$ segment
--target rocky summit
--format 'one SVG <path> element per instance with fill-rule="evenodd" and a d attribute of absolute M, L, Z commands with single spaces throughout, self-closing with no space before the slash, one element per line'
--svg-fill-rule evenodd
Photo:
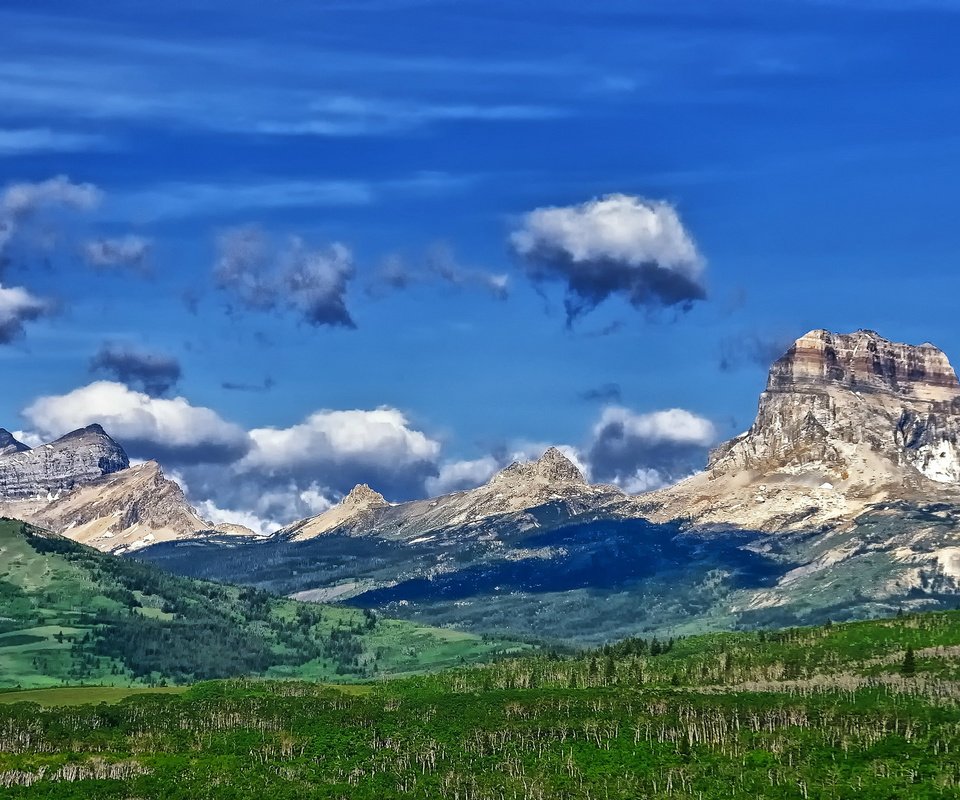
<path fill-rule="evenodd" d="M 960 477 L 960 383 L 946 355 L 932 344 L 912 345 L 890 342 L 871 330 L 840 335 L 817 329 L 799 338 L 771 367 L 765 391 L 761 395 L 756 420 L 748 431 L 715 449 L 704 473 L 645 499 L 654 518 L 678 518 L 771 530 L 806 527 L 837 519 L 850 519 L 870 504 L 890 500 L 944 499 L 956 490 Z"/>
<path fill-rule="evenodd" d="M 18 442 L 4 430 L 0 437 L 0 515 L 23 520 L 102 550 L 120 552 L 137 549 L 153 543 L 194 536 L 207 531 L 251 534 L 239 526 L 231 526 L 229 531 L 202 519 L 188 503 L 180 486 L 164 476 L 157 462 L 149 462 L 131 467 L 124 449 L 97 424 L 67 434 L 53 442 L 31 449 Z"/>
<path fill-rule="evenodd" d="M 10 441 L 0 438 L 0 444 L 7 443 L 0 455 L 0 501 L 37 498 L 52 499 L 104 476 L 129 467 L 129 459 L 121 446 L 106 434 L 100 425 L 91 425 L 70 433 L 52 442 L 33 449 L 27 448 L 7 434 Z"/>
<path fill-rule="evenodd" d="M 378 535 L 396 539 L 416 540 L 425 536 L 449 535 L 458 537 L 488 534 L 495 528 L 531 529 L 540 525 L 533 510 L 553 505 L 561 517 L 574 516 L 626 497 L 613 486 L 595 486 L 588 484 L 577 467 L 558 448 L 550 447 L 539 459 L 529 462 L 515 462 L 498 472 L 483 486 L 430 499 L 394 504 L 387 503 L 382 496 L 364 485 L 354 488 L 341 503 L 318 516 L 296 523 L 280 533 L 300 540 L 331 532 Z"/>

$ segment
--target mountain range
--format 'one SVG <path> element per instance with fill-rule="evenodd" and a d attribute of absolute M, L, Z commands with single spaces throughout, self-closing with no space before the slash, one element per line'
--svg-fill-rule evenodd
<path fill-rule="evenodd" d="M 704 470 L 667 489 L 633 496 L 613 485 L 592 485 L 560 450 L 551 447 L 535 462 L 510 464 L 481 487 L 433 498 L 393 504 L 369 486 L 357 485 L 336 507 L 265 537 L 204 522 L 153 462 L 130 467 L 121 449 L 96 425 L 33 451 L 0 434 L 0 513 L 28 520 L 102 549 L 133 554 L 178 574 L 245 584 L 304 600 L 340 602 L 422 622 L 482 631 L 593 643 L 651 631 L 663 634 L 865 617 L 894 610 L 953 604 L 960 589 L 960 383 L 946 356 L 933 345 L 898 345 L 869 330 L 840 335 L 817 329 L 800 338 L 772 365 L 753 426 L 712 452 Z"/>

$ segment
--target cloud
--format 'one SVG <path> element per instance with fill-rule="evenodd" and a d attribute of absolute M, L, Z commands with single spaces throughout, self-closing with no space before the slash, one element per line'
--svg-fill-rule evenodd
<path fill-rule="evenodd" d="M 755 333 L 745 333 L 740 335 L 726 337 L 720 342 L 719 366 L 722 371 L 733 371 L 746 366 L 756 366 L 765 370 L 789 349 L 796 338 L 785 335 L 771 335 Z"/>
<path fill-rule="evenodd" d="M 55 131 L 48 128 L 30 128 L 28 129 L 0 129 L 0 156 L 15 156 L 33 153 L 48 152 L 71 152 L 104 149 L 109 146 L 109 141 L 101 135 Z"/>
<path fill-rule="evenodd" d="M 116 382 L 98 381 L 65 394 L 40 397 L 23 411 L 23 415 L 39 435 L 48 440 L 93 423 L 99 423 L 126 448 L 132 458 L 155 459 L 171 465 L 232 462 L 244 456 L 251 447 L 250 437 L 242 428 L 224 420 L 211 409 L 191 405 L 185 398 L 159 399 Z"/>
<path fill-rule="evenodd" d="M 228 391 L 249 392 L 266 392 L 271 390 L 276 384 L 275 380 L 271 377 L 267 375 L 261 383 L 250 383 L 227 381 L 221 382 L 221 388 Z"/>
<path fill-rule="evenodd" d="M 616 483 L 629 491 L 644 491 L 671 483 L 702 468 L 709 448 L 716 439 L 716 429 L 710 421 L 684 409 L 673 409 L 644 413 L 637 413 L 621 406 L 607 406 L 593 428 L 583 456 L 595 481 Z"/>
<path fill-rule="evenodd" d="M 684 309 L 706 296 L 703 280 L 704 262 L 673 206 L 668 203 L 621 194 L 613 194 L 573 206 L 540 208 L 523 215 L 520 226 L 510 234 L 510 245 L 522 261 L 529 277 L 536 283 L 556 281 L 566 284 L 565 305 L 569 324 L 578 316 L 591 310 L 611 296 L 621 296 L 638 309 L 672 305 Z"/>
<path fill-rule="evenodd" d="M 321 410 L 308 415 L 302 422 L 286 428 L 257 428 L 249 431 L 251 446 L 247 454 L 224 470 L 190 468 L 184 472 L 195 497 L 212 500 L 220 508 L 243 509 L 263 519 L 285 524 L 323 511 L 361 482 L 370 484 L 393 501 L 422 497 L 426 478 L 437 475 L 441 448 L 440 442 L 412 426 L 406 416 L 397 409 L 384 407 L 372 410 Z"/>
<path fill-rule="evenodd" d="M 295 309 L 303 320 L 313 326 L 356 327 L 346 305 L 346 292 L 355 272 L 351 250 L 338 241 L 324 248 L 310 249 L 300 237 L 291 237 L 284 245 L 276 246 L 259 226 L 245 226 L 224 231 L 217 240 L 218 255 L 214 271 L 217 286 L 231 295 L 245 308 L 256 311 Z"/>
<path fill-rule="evenodd" d="M 406 101 L 343 95 L 335 95 L 312 101 L 304 113 L 305 118 L 283 121 L 266 121 L 258 123 L 253 130 L 259 133 L 292 136 L 369 136 L 403 132 L 438 123 L 484 121 L 489 122 L 554 119 L 565 115 L 561 109 L 538 105 L 488 105 L 469 103 L 435 103 L 411 100 Z"/>
<path fill-rule="evenodd" d="M 503 460 L 492 455 L 488 455 L 476 459 L 451 461 L 440 465 L 437 475 L 426 477 L 425 488 L 428 495 L 433 496 L 441 495 L 473 488 L 485 483 L 498 471 L 506 465 Z"/>
<path fill-rule="evenodd" d="M 594 402 L 598 401 L 606 403 L 620 402 L 622 395 L 620 384 L 615 383 L 608 383 L 589 389 L 581 393 L 580 398 L 589 402 Z"/>
<path fill-rule="evenodd" d="M 90 362 L 90 372 L 104 374 L 132 388 L 141 390 L 152 397 L 164 395 L 174 387 L 180 379 L 182 373 L 180 364 L 176 358 L 162 353 L 153 353 L 116 343 L 104 343 Z"/>
<path fill-rule="evenodd" d="M 0 344 L 8 344 L 24 335 L 24 326 L 26 322 L 34 321 L 52 312 L 53 306 L 49 301 L 36 297 L 24 288 L 20 287 L 5 287 L 0 283 Z"/>
<path fill-rule="evenodd" d="M 89 211 L 97 207 L 102 200 L 103 194 L 99 188 L 89 183 L 73 183 L 65 174 L 42 181 L 13 183 L 7 185 L 0 196 L 0 210 L 16 218 L 27 215 L 44 208 L 62 207 L 80 211 Z"/>
<path fill-rule="evenodd" d="M 152 248 L 152 240 L 136 235 L 126 235 L 121 237 L 111 238 L 101 238 L 85 242 L 81 249 L 82 256 L 89 265 L 101 269 L 120 267 L 142 272 L 146 272 L 148 258 Z"/>
<path fill-rule="evenodd" d="M 418 285 L 441 284 L 462 289 L 478 289 L 488 293 L 497 299 L 504 300 L 509 296 L 509 276 L 505 273 L 495 273 L 485 270 L 466 266 L 459 261 L 450 247 L 442 243 L 437 243 L 428 248 L 422 259 L 423 267 L 410 269 L 399 254 L 391 254 L 384 260 L 367 287 L 368 293 L 373 296 L 381 296 L 396 291 L 403 291 Z"/>

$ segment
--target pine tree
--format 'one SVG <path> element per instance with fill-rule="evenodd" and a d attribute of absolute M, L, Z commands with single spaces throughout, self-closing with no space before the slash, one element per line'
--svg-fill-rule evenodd
<path fill-rule="evenodd" d="M 901 674 L 905 676 L 913 676 L 916 672 L 916 664 L 914 651 L 912 647 L 907 647 L 901 667 Z"/>

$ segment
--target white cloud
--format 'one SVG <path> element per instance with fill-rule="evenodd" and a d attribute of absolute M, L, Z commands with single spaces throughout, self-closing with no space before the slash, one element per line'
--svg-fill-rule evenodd
<path fill-rule="evenodd" d="M 618 406 L 609 406 L 604 409 L 593 429 L 594 438 L 600 436 L 613 425 L 622 430 L 624 438 L 634 438 L 651 444 L 668 443 L 707 446 L 714 441 L 716 432 L 712 422 L 684 409 L 673 409 L 644 413 L 636 413 L 626 408 Z"/>
<path fill-rule="evenodd" d="M 276 471 L 322 466 L 335 467 L 339 465 L 370 466 L 380 468 L 391 467 L 399 470 L 418 464 L 436 462 L 440 452 L 440 443 L 421 432 L 411 428 L 405 415 L 397 409 L 382 407 L 373 411 L 355 410 L 324 410 L 313 413 L 301 423 L 288 428 L 260 428 L 249 431 L 254 446 L 238 466 L 240 470 L 260 469 Z"/>
<path fill-rule="evenodd" d="M 6 344 L 23 335 L 25 322 L 33 321 L 51 312 L 52 306 L 49 301 L 36 297 L 23 287 L 5 287 L 0 284 L 0 344 Z"/>
<path fill-rule="evenodd" d="M 135 457 L 155 458 L 173 463 L 210 462 L 232 461 L 244 454 L 250 447 L 249 436 L 238 426 L 224 420 L 211 409 L 191 405 L 183 396 L 170 399 L 157 398 L 130 389 L 121 383 L 98 381 L 65 394 L 39 398 L 24 410 L 23 415 L 40 435 L 50 439 L 93 423 L 99 423 Z"/>
<path fill-rule="evenodd" d="M 524 215 L 519 226 L 510 236 L 510 245 L 523 260 L 530 278 L 537 282 L 559 280 L 567 285 L 567 311 L 570 319 L 593 308 L 609 296 L 621 295 L 636 307 L 663 305 L 686 305 L 705 296 L 703 281 L 704 262 L 673 205 L 623 194 L 613 194 L 577 205 L 539 208 Z"/>
<path fill-rule="evenodd" d="M 101 202 L 103 194 L 99 188 L 89 183 L 74 183 L 67 176 L 62 175 L 42 181 L 36 182 L 24 182 L 8 184 L 0 196 L 0 209 L 14 217 L 26 215 L 43 208 L 62 207 L 82 211 L 92 210 Z"/>
<path fill-rule="evenodd" d="M 472 488 L 484 484 L 498 471 L 504 466 L 503 461 L 489 454 L 478 459 L 451 461 L 440 465 L 438 474 L 427 478 L 425 484 L 427 494 L 431 496 L 441 495 Z"/>

